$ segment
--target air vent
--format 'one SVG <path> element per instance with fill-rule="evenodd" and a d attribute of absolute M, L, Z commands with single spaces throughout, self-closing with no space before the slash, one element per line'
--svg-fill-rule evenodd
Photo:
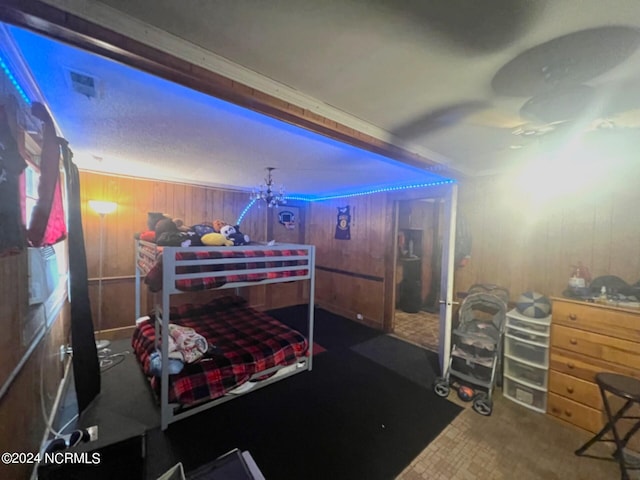
<path fill-rule="evenodd" d="M 97 90 L 96 86 L 97 82 L 95 78 L 91 76 L 75 71 L 70 70 L 69 72 L 71 84 L 71 88 L 75 91 L 90 98 L 94 98 L 97 97 Z"/>

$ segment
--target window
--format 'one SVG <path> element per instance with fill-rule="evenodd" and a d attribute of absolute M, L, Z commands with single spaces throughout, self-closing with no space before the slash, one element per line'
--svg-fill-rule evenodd
<path fill-rule="evenodd" d="M 25 194 L 24 201 L 24 207 L 23 216 L 24 224 L 28 227 L 30 223 L 33 210 L 36 205 L 38 198 L 39 170 L 34 166 L 29 163 L 24 172 L 24 179 L 25 185 L 24 190 Z"/>

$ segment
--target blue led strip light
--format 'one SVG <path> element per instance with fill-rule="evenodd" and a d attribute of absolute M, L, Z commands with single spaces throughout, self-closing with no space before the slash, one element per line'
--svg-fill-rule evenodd
<path fill-rule="evenodd" d="M 240 225 L 244 217 L 255 203 L 257 199 L 252 199 L 249 203 L 244 209 L 240 215 L 237 220 L 236 225 Z"/>
<path fill-rule="evenodd" d="M 387 192 L 418 188 L 430 187 L 454 183 L 454 180 L 445 180 L 441 181 L 420 184 L 401 186 L 379 188 L 377 189 L 349 194 L 335 195 L 323 197 L 318 197 L 311 199 L 307 199 L 310 201 L 319 201 L 343 198 Z"/>
<path fill-rule="evenodd" d="M 256 202 L 259 199 L 252 199 L 249 203 L 244 209 L 240 215 L 237 220 L 236 225 L 240 225 L 241 222 L 251 208 Z M 312 201 L 313 199 L 309 197 L 286 196 L 285 199 L 293 200 L 308 201 Z"/>
<path fill-rule="evenodd" d="M 0 57 L 0 66 L 17 91 L 25 102 L 29 105 L 31 105 L 31 102 L 25 92 L 19 84 L 2 57 Z"/>
<path fill-rule="evenodd" d="M 371 190 L 346 194 L 332 195 L 323 197 L 303 196 L 292 196 L 288 195 L 284 198 L 288 200 L 294 200 L 311 202 L 328 200 L 352 197 L 372 194 L 386 192 L 396 191 L 419 188 L 431 187 L 455 183 L 455 180 L 448 179 L 440 181 L 418 184 L 389 187 L 385 187 Z M 238 222 L 239 223 L 256 200 L 252 200 L 239 217 Z"/>
<path fill-rule="evenodd" d="M 289 195 L 285 196 L 286 201 L 287 200 L 307 201 L 314 201 L 315 199 L 314 197 L 308 196 L 290 196 Z"/>

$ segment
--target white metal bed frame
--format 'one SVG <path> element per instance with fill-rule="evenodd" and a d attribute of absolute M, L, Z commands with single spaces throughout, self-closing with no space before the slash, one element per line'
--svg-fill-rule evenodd
<path fill-rule="evenodd" d="M 312 370 L 314 317 L 315 265 L 315 246 L 298 244 L 277 244 L 268 246 L 262 245 L 248 245 L 244 247 L 162 247 L 163 277 L 161 296 L 161 305 L 155 304 L 155 330 L 161 329 L 160 347 L 161 351 L 161 427 L 163 431 L 172 423 L 260 388 L 303 371 Z M 220 277 L 229 274 L 250 274 L 304 270 L 308 273 L 255 281 L 229 282 L 214 290 L 305 280 L 310 280 L 308 319 L 308 352 L 306 357 L 301 357 L 291 366 L 279 366 L 254 374 L 249 381 L 277 371 L 268 379 L 257 381 L 252 388 L 245 392 L 240 385 L 237 393 L 232 392 L 213 400 L 206 400 L 193 406 L 182 407 L 178 404 L 169 404 L 168 348 L 169 316 L 163 314 L 170 311 L 170 299 L 173 294 L 187 293 L 175 288 L 175 282 L 179 280 Z M 238 250 L 262 250 L 267 251 L 306 250 L 306 255 L 276 255 L 264 257 L 228 258 L 188 260 L 176 260 L 176 253 L 200 251 L 211 252 L 231 249 Z M 157 259 L 159 250 L 154 243 L 136 240 L 135 285 L 136 302 L 135 307 L 136 320 L 141 317 L 141 282 L 143 275 L 138 260 L 153 264 Z M 175 272 L 179 266 L 223 265 L 237 263 L 281 262 L 304 261 L 302 265 L 271 267 L 264 266 L 250 269 L 226 270 L 180 274 Z M 149 247 L 154 253 L 150 254 L 140 246 Z M 156 333 L 156 347 L 160 338 Z"/>

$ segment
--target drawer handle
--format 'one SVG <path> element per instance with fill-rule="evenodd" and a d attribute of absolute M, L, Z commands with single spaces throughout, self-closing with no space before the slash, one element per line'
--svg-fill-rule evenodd
<path fill-rule="evenodd" d="M 570 369 L 574 369 L 575 367 L 575 366 L 572 362 L 568 362 L 567 365 L 568 368 Z"/>
<path fill-rule="evenodd" d="M 572 412 L 568 410 L 564 410 L 566 411 L 564 412 L 567 417 L 571 417 L 572 416 Z"/>
<path fill-rule="evenodd" d="M 572 394 L 574 392 L 574 388 L 570 386 L 569 385 L 566 389 L 569 394 Z"/>
<path fill-rule="evenodd" d="M 572 337 L 569 341 L 570 344 L 572 345 L 576 345 L 577 343 L 577 339 L 573 338 Z"/>
<path fill-rule="evenodd" d="M 577 319 L 577 315 L 573 313 L 569 314 L 569 319 L 571 320 L 575 320 Z"/>
<path fill-rule="evenodd" d="M 552 409 L 551 409 L 553 413 L 557 414 L 561 413 L 560 409 L 559 409 L 556 407 L 552 407 Z"/>

